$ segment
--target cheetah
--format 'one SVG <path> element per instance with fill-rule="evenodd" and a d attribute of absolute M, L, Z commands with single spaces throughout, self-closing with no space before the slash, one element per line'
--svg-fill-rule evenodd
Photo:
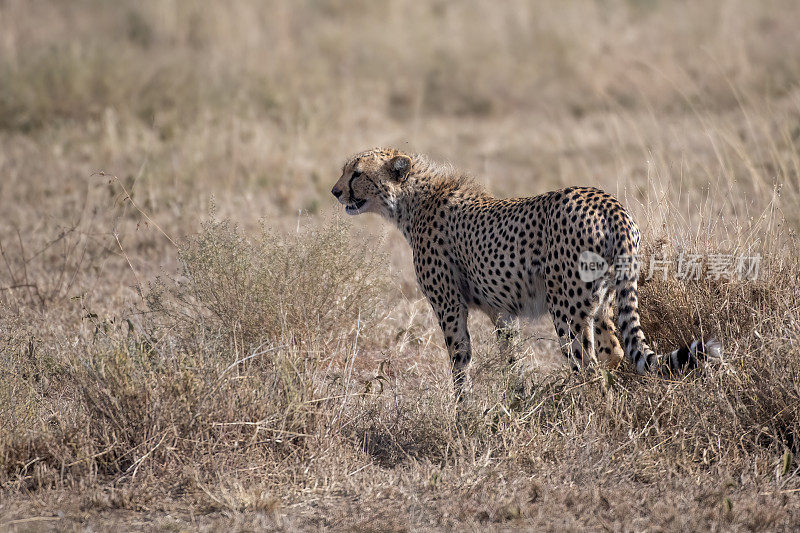
<path fill-rule="evenodd" d="M 573 186 L 531 197 L 496 199 L 462 172 L 434 162 L 422 155 L 377 148 L 357 154 L 345 162 L 341 176 L 331 191 L 349 214 L 377 213 L 395 224 L 411 246 L 416 277 L 440 324 L 450 359 L 455 392 L 460 399 L 472 353 L 467 322 L 469 309 L 479 309 L 488 315 L 500 333 L 505 331 L 516 317 L 536 318 L 549 311 L 563 352 L 574 368 L 597 362 L 599 357 L 612 367 L 626 357 L 639 373 L 667 374 L 697 366 L 699 361 L 721 355 L 721 346 L 716 340 L 698 340 L 661 357 L 648 346 L 640 323 L 637 286 L 640 233 L 631 216 L 616 198 L 598 188 Z M 623 344 L 619 340 L 612 309 L 614 299 L 617 303 L 617 323 Z"/>

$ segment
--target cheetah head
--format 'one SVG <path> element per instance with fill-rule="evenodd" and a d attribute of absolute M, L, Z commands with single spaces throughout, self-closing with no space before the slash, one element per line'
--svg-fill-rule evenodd
<path fill-rule="evenodd" d="M 402 190 L 402 186 L 411 169 L 412 160 L 409 155 L 394 149 L 379 149 L 375 148 L 353 156 L 344 165 L 342 175 L 333 188 L 331 192 L 345 208 L 346 214 L 355 215 L 369 212 L 376 213 L 388 218 L 393 216 L 397 199 Z"/>

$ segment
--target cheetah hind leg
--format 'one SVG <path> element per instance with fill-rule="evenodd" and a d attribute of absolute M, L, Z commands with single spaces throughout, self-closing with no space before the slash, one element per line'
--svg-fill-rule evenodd
<path fill-rule="evenodd" d="M 601 364 L 607 368 L 616 368 L 624 357 L 624 353 L 616 333 L 616 329 L 613 320 L 613 291 L 608 290 L 609 286 L 608 279 L 600 280 L 594 294 L 593 305 L 586 324 L 586 328 L 592 328 L 589 334 L 591 342 L 591 351 L 592 363 Z"/>
<path fill-rule="evenodd" d="M 616 328 L 612 319 L 613 313 L 610 299 L 600 310 L 595 322 L 595 352 L 597 357 L 602 365 L 609 369 L 614 369 L 618 367 L 624 357 L 624 352 L 616 332 Z"/>
<path fill-rule="evenodd" d="M 571 363 L 573 370 L 588 368 L 596 370 L 600 367 L 598 357 L 605 362 L 620 356 L 622 350 L 614 333 L 613 324 L 610 319 L 611 313 L 611 293 L 608 289 L 607 279 L 597 281 L 593 289 L 591 298 L 581 301 L 568 301 L 559 291 L 553 291 L 548 300 L 551 313 L 564 355 Z M 559 311 L 559 306 L 565 310 L 569 304 L 569 313 Z"/>
<path fill-rule="evenodd" d="M 549 313 L 554 325 L 560 348 L 563 355 L 570 363 L 571 368 L 575 371 L 579 370 L 580 366 L 580 343 L 577 344 L 578 351 L 576 355 L 576 335 L 571 323 L 566 314 L 562 312 L 560 308 L 564 306 L 565 300 L 557 288 L 551 288 L 547 293 L 546 300 Z"/>
<path fill-rule="evenodd" d="M 608 280 L 600 280 L 594 292 L 591 309 L 580 329 L 580 333 L 573 343 L 573 349 L 578 351 L 582 365 L 590 364 L 598 368 L 602 366 L 613 369 L 617 367 L 625 355 L 618 338 L 612 317 L 613 313 L 612 305 L 613 299 L 613 292 L 608 290 Z"/>

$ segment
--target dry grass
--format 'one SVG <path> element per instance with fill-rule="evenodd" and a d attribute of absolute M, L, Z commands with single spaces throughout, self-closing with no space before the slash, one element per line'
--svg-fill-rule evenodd
<path fill-rule="evenodd" d="M 800 302 L 797 233 L 800 226 L 800 43 L 794 22 L 800 14 L 796 2 L 579 0 L 555 3 L 321 2 L 70 2 L 8 0 L 0 3 L 0 481 L 0 529 L 292 529 L 792 530 L 800 520 Z M 518 368 L 505 369 L 486 319 L 471 320 L 475 353 L 473 394 L 456 415 L 441 335 L 414 282 L 408 249 L 397 232 L 371 217 L 340 220 L 327 193 L 346 155 L 373 145 L 394 145 L 454 161 L 501 195 L 533 194 L 568 184 L 595 184 L 617 194 L 634 213 L 644 232 L 646 253 L 761 254 L 760 278 L 686 281 L 656 276 L 642 284 L 643 324 L 654 344 L 664 351 L 699 334 L 719 336 L 726 346 L 727 364 L 668 381 L 626 373 L 570 373 L 559 361 L 549 322 L 527 325 Z"/>
<path fill-rule="evenodd" d="M 352 333 L 355 328 L 371 326 L 378 312 L 386 261 L 374 247 L 370 247 L 346 231 L 342 220 L 333 221 L 328 227 L 300 228 L 300 219 L 295 233 L 278 233 L 264 226 L 254 243 L 229 221 L 217 221 L 213 219 L 202 224 L 202 231 L 181 247 L 178 253 L 180 267 L 178 275 L 161 277 L 151 287 L 147 296 L 147 307 L 152 312 L 163 317 L 174 330 L 189 330 L 188 339 L 194 339 L 198 323 L 206 331 L 218 331 L 234 345 L 248 351 L 263 345 L 330 345 Z"/>

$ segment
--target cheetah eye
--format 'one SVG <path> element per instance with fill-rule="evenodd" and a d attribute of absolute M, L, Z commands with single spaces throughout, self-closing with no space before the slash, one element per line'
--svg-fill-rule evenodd
<path fill-rule="evenodd" d="M 354 171 L 352 175 L 352 178 L 357 178 L 362 175 L 362 172 L 358 171 Z"/>

